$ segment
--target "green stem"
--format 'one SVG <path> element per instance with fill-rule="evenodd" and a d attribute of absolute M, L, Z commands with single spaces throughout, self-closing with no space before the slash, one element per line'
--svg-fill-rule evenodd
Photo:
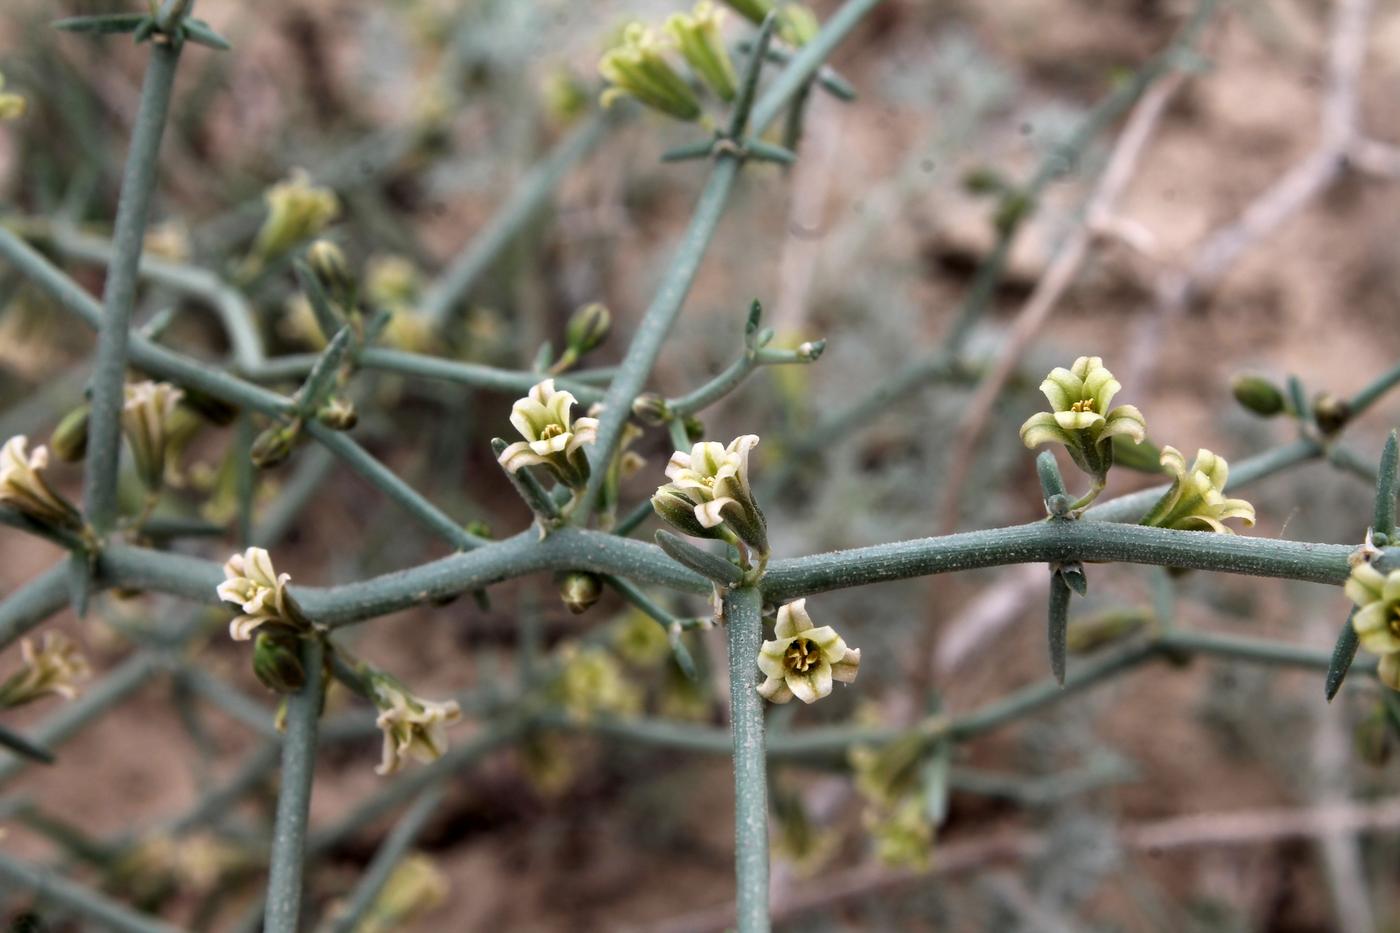
<path fill-rule="evenodd" d="M 84 485 L 84 502 L 88 521 L 100 536 L 111 530 L 117 515 L 117 475 L 119 463 L 120 424 L 132 313 L 136 298 L 137 274 L 154 187 L 160 142 L 164 129 L 180 51 L 179 43 L 153 42 L 123 179 L 115 226 L 113 261 L 108 271 L 91 388 L 91 405 Z"/>
<path fill-rule="evenodd" d="M 293 933 L 299 928 L 308 819 L 314 770 L 318 723 L 323 700 L 323 644 L 318 638 L 307 638 L 302 641 L 302 661 L 307 677 L 302 689 L 287 698 L 287 723 L 282 756 L 282 770 L 272 844 L 265 916 L 265 933 Z"/>
<path fill-rule="evenodd" d="M 1350 399 L 1348 406 L 1350 413 L 1350 417 L 1354 418 L 1370 407 L 1391 389 L 1400 383 L 1400 364 L 1397 364 L 1367 385 Z"/>
<path fill-rule="evenodd" d="M 402 858 L 415 841 L 445 795 L 439 783 L 428 788 L 398 822 L 375 854 L 349 899 L 348 905 L 330 922 L 330 933 L 350 933 L 357 928 L 360 920 L 372 906 Z"/>
<path fill-rule="evenodd" d="M 39 896 L 41 901 L 78 915 L 98 928 L 126 933 L 178 933 L 178 929 L 153 918 L 137 913 L 129 908 L 83 886 L 55 874 L 51 870 L 28 864 L 0 851 L 0 877 L 6 890 L 29 890 Z M 14 929 L 20 929 L 17 920 Z"/>
<path fill-rule="evenodd" d="M 62 560 L 9 595 L 0 605 L 0 652 L 60 610 L 68 603 L 68 561 Z"/>
<path fill-rule="evenodd" d="M 769 866 L 766 761 L 763 700 L 757 691 L 758 677 L 756 662 L 762 639 L 762 593 L 755 587 L 737 587 L 725 596 L 723 609 L 728 636 L 736 805 L 737 916 L 739 933 L 762 933 L 770 929 L 768 906 L 768 882 Z"/>

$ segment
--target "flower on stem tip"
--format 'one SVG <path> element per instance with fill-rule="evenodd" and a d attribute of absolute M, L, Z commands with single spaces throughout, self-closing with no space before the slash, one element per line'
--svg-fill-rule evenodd
<path fill-rule="evenodd" d="M 590 470 L 582 445 L 595 443 L 598 426 L 598 419 L 590 417 L 571 418 L 571 411 L 577 400 L 570 392 L 555 389 L 553 379 L 546 379 L 532 388 L 527 397 L 518 400 L 513 406 L 510 420 L 525 440 L 511 444 L 500 454 L 499 462 L 508 471 L 514 473 L 524 466 L 541 465 L 546 467 L 564 484 L 577 490 L 586 484 Z"/>
<path fill-rule="evenodd" d="M 81 518 L 76 508 L 50 486 L 41 474 L 48 467 L 48 449 L 42 445 L 37 446 L 31 453 L 27 452 L 27 437 L 20 435 L 9 439 L 0 450 L 0 502 L 9 505 L 40 523 L 61 528 L 75 529 L 81 527 Z"/>
<path fill-rule="evenodd" d="M 765 520 L 752 495 L 748 477 L 748 458 L 750 450 L 760 442 L 757 435 L 744 435 L 732 441 L 727 447 L 717 442 L 703 442 L 694 445 L 690 453 L 675 451 L 667 465 L 666 474 L 672 482 L 659 488 L 652 500 L 653 507 L 659 516 L 686 534 L 704 538 L 735 539 L 765 557 L 768 552 Z"/>
<path fill-rule="evenodd" d="M 247 278 L 260 272 L 265 263 L 280 256 L 302 241 L 317 236 L 334 220 L 340 209 L 338 198 L 331 189 L 314 186 L 305 170 L 295 169 L 288 178 L 269 189 L 265 196 L 268 214 L 256 237 L 251 252 L 242 271 Z"/>
<path fill-rule="evenodd" d="M 853 682 L 858 672 L 861 651 L 848 647 L 831 626 L 814 627 L 805 607 L 805 599 L 800 599 L 779 608 L 775 628 L 776 639 L 763 642 L 756 662 L 767 679 L 758 687 L 759 693 L 774 703 L 786 703 L 795 696 L 808 705 L 830 694 L 834 681 Z"/>
<path fill-rule="evenodd" d="M 689 83 L 674 69 L 664 54 L 668 45 L 655 31 L 638 22 L 633 22 L 625 28 L 621 42 L 604 54 L 599 64 L 599 72 L 612 85 L 602 95 L 602 105 L 607 107 L 620 96 L 630 96 L 647 106 L 683 121 L 695 121 L 701 116 L 701 105 Z"/>
<path fill-rule="evenodd" d="M 1140 444 L 1146 437 L 1145 421 L 1140 411 L 1133 405 L 1110 406 L 1121 385 L 1103 365 L 1101 357 L 1078 357 L 1070 369 L 1055 368 L 1039 386 L 1051 406 L 1051 411 L 1037 413 L 1025 421 L 1020 430 L 1021 441 L 1030 448 L 1049 442 L 1062 443 L 1079 467 L 1096 478 L 1102 478 L 1112 463 L 1112 438 L 1120 434 Z"/>
<path fill-rule="evenodd" d="M 41 648 L 36 650 L 31 639 L 24 638 L 20 644 L 22 668 L 0 685 L 0 708 L 10 708 L 26 704 L 47 694 L 53 694 L 71 700 L 77 697 L 76 685 L 90 677 L 91 669 L 74 642 L 61 633 L 50 632 L 44 635 Z"/>
<path fill-rule="evenodd" d="M 396 772 L 408 756 L 425 763 L 437 760 L 447 749 L 446 726 L 458 722 L 462 716 L 457 701 L 433 702 L 412 694 L 402 682 L 382 671 L 370 669 L 367 676 L 372 700 L 380 712 L 375 723 L 384 735 L 382 759 L 375 773 L 386 775 Z"/>
<path fill-rule="evenodd" d="M 171 432 L 171 421 L 184 394 L 182 390 L 168 383 L 147 381 L 125 385 L 121 423 L 135 462 L 138 474 L 148 490 L 156 490 L 164 478 L 167 447 Z"/>
<path fill-rule="evenodd" d="M 290 574 L 276 572 L 268 553 L 264 548 L 250 547 L 244 553 L 232 555 L 222 568 L 227 579 L 216 588 L 221 600 L 239 605 L 243 613 L 231 621 L 230 637 L 237 641 L 248 641 L 259 627 L 266 625 L 297 629 L 307 628 L 308 624 L 286 588 Z"/>
<path fill-rule="evenodd" d="M 1400 691 L 1400 569 L 1384 574 L 1369 563 L 1363 562 L 1354 567 L 1344 587 L 1346 594 L 1358 607 L 1351 620 L 1361 646 L 1370 652 L 1381 655 L 1379 677 L 1389 687 Z"/>
<path fill-rule="evenodd" d="M 1141 521 L 1141 525 L 1184 530 L 1211 531 L 1230 534 L 1235 532 L 1223 523 L 1227 519 L 1238 518 L 1251 527 L 1255 522 L 1255 511 L 1250 503 L 1241 499 L 1228 499 L 1222 494 L 1228 479 L 1228 462 L 1205 448 L 1198 450 L 1195 460 L 1188 471 L 1184 457 L 1176 448 L 1165 446 L 1161 455 L 1161 466 L 1173 476 L 1172 485 Z"/>
<path fill-rule="evenodd" d="M 725 14 L 710 0 L 699 0 L 691 14 L 677 13 L 669 17 L 665 24 L 665 31 L 674 39 L 687 62 L 697 75 L 724 101 L 733 101 L 739 80 L 720 33 Z"/>

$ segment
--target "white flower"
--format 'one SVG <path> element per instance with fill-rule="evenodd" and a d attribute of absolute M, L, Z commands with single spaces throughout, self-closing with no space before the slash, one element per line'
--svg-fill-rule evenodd
<path fill-rule="evenodd" d="M 386 775 L 396 772 L 408 756 L 426 764 L 440 757 L 447 749 L 446 726 L 461 720 L 460 707 L 456 701 L 434 702 L 412 695 L 396 678 L 379 671 L 371 671 L 369 675 L 373 701 L 381 711 L 375 722 L 384 735 L 382 760 L 375 773 Z"/>
<path fill-rule="evenodd" d="M 598 420 L 591 417 L 571 418 L 571 411 L 577 400 L 570 392 L 555 389 L 553 379 L 546 379 L 532 388 L 527 396 L 513 404 L 510 420 L 525 440 L 511 444 L 500 454 L 499 463 L 512 474 L 524 466 L 542 465 L 547 467 L 564 483 L 573 488 L 580 488 L 586 483 L 590 469 L 582 446 L 596 442 Z"/>
<path fill-rule="evenodd" d="M 36 651 L 32 640 L 26 638 L 21 641 L 22 668 L 0 686 L 0 708 L 14 707 L 30 702 L 46 694 L 54 694 L 72 701 L 77 695 L 76 685 L 92 676 L 90 666 L 73 641 L 62 634 L 50 632 L 44 635 L 41 649 Z"/>
<path fill-rule="evenodd" d="M 1163 496 L 1139 523 L 1143 525 L 1184 530 L 1211 531 L 1228 534 L 1235 532 L 1223 523 L 1226 519 L 1239 518 L 1248 526 L 1255 525 L 1255 511 L 1249 501 L 1225 498 L 1223 491 L 1228 481 L 1228 462 L 1207 449 L 1198 450 L 1195 460 L 1189 469 L 1181 452 L 1170 446 L 1164 446 L 1159 459 L 1164 470 L 1173 476 L 1172 484 Z"/>
<path fill-rule="evenodd" d="M 717 442 L 703 442 L 694 445 L 690 453 L 675 451 L 667 465 L 666 474 L 672 482 L 659 488 L 652 505 L 661 516 L 684 532 L 697 536 L 709 536 L 706 532 L 724 525 L 746 544 L 763 554 L 768 551 L 765 521 L 753 498 L 748 479 L 748 459 L 750 450 L 760 442 L 757 435 L 744 435 L 733 440 L 727 447 Z M 682 513 L 688 507 L 693 514 L 689 519 Z"/>
<path fill-rule="evenodd" d="M 182 390 L 168 383 L 148 381 L 125 385 L 125 399 L 121 417 L 122 425 L 134 458 L 138 472 L 149 490 L 159 486 L 164 476 L 167 444 L 170 435 L 171 419 L 183 394 Z"/>
<path fill-rule="evenodd" d="M 81 526 L 81 519 L 75 507 L 49 486 L 40 473 L 48 466 L 48 450 L 42 444 L 27 454 L 27 438 L 21 435 L 10 438 L 0 450 L 0 501 L 9 505 L 40 522 L 63 527 L 76 528 Z"/>
<path fill-rule="evenodd" d="M 221 600 L 237 604 L 243 613 L 230 623 L 230 638 L 239 641 L 249 640 L 257 628 L 268 623 L 304 628 L 304 621 L 285 587 L 290 578 L 287 573 L 277 574 L 267 551 L 263 548 L 251 547 L 242 554 L 233 554 L 224 566 L 225 581 L 217 586 L 217 593 Z"/>
<path fill-rule="evenodd" d="M 853 682 L 858 672 L 861 651 L 848 647 L 831 626 L 814 627 L 805 607 L 805 599 L 800 599 L 779 608 L 775 629 L 776 639 L 762 643 L 757 662 L 766 679 L 758 688 L 759 693 L 774 703 L 785 703 L 795 697 L 809 704 L 830 694 L 834 681 Z"/>

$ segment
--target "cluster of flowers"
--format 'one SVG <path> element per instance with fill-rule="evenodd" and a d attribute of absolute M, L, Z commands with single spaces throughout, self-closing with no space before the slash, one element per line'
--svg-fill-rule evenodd
<path fill-rule="evenodd" d="M 1111 405 L 1121 386 L 1099 357 L 1079 357 L 1069 369 L 1055 368 L 1039 386 L 1052 409 L 1032 415 L 1020 428 L 1021 439 L 1028 448 L 1051 442 L 1062 444 L 1073 461 L 1095 480 L 1092 491 L 1074 505 L 1082 509 L 1102 490 L 1108 470 L 1115 460 L 1115 442 L 1143 443 L 1146 439 L 1146 421 L 1135 405 Z M 1233 533 L 1224 522 L 1234 518 L 1253 526 L 1255 518 L 1254 507 L 1245 500 L 1226 498 L 1223 492 L 1229 476 L 1227 460 L 1206 449 L 1200 449 L 1189 468 L 1181 451 L 1165 445 L 1160 452 L 1160 468 L 1171 477 L 1171 485 L 1158 502 L 1140 519 L 1140 524 L 1165 528 Z"/>

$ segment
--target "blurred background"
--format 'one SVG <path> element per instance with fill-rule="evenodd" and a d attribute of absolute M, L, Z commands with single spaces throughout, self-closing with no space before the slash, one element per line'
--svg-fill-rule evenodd
<path fill-rule="evenodd" d="M 886 0 L 831 59 L 860 99 L 812 93 L 795 166 L 746 169 L 648 389 L 673 397 L 697 387 L 738 356 L 748 303 L 758 298 L 780 347 L 825 337 L 829 347 L 814 365 L 764 368 L 702 417 L 708 438 L 761 434 L 753 469 L 778 557 L 1034 520 L 1043 514 L 1032 456 L 1016 438 L 1045 372 L 1082 354 L 1102 355 L 1159 443 L 1241 459 L 1296 438 L 1296 422 L 1255 418 L 1231 399 L 1231 378 L 1247 370 L 1345 398 L 1400 359 L 1400 111 L 1400 4 L 1351 0 L 1223 1 L 1148 118 L 1137 152 L 1120 157 L 1116 197 L 1102 197 L 1125 121 L 1115 117 L 1072 152 L 1064 148 L 1103 102 L 1172 42 L 1196 5 L 1168 0 L 1005 0 L 996 4 Z M 600 300 L 614 313 L 613 336 L 585 365 L 614 365 L 653 293 L 706 176 L 703 162 L 661 164 L 659 154 L 701 132 L 631 106 L 599 117 L 597 59 L 633 17 L 657 24 L 683 4 L 530 0 L 200 0 L 196 13 L 232 42 L 233 52 L 187 49 L 164 147 L 148 252 L 232 283 L 265 214 L 263 192 L 298 168 L 339 197 L 330 235 L 399 312 L 385 341 L 406 349 L 525 370 L 578 306 Z M 1377 684 L 1360 679 L 1326 705 L 1319 673 L 1200 659 L 1144 666 L 956 748 L 954 794 L 927 859 L 884 865 L 844 761 L 775 766 L 775 907 L 791 929 L 1394 930 L 1400 826 L 1393 725 Z M 383 930 L 721 929 L 733 890 L 731 777 L 728 756 L 543 730 L 460 771 L 420 839 L 408 907 L 384 906 Z M 255 857 L 275 796 L 265 780 L 209 830 L 171 842 L 162 827 L 240 769 L 264 741 L 244 724 L 157 676 L 63 745 L 57 766 L 10 775 L 0 805 L 7 850 L 52 864 L 183 926 L 237 930 L 261 884 Z M 121 36 L 100 40 L 51 30 L 54 17 L 112 11 L 113 2 L 9 0 L 0 11 L 0 72 L 28 112 L 0 126 L 0 214 L 96 293 L 147 51 Z M 821 594 L 807 608 L 863 652 L 860 681 L 812 708 L 773 710 L 774 730 L 840 722 L 905 725 L 928 699 L 957 714 L 1045 678 L 1044 567 L 1036 564 Z M 565 611 L 552 578 L 525 577 L 442 607 L 401 613 L 348 630 L 354 649 L 432 698 L 476 694 L 512 679 L 522 660 L 613 625 L 607 651 L 638 693 L 624 714 L 723 725 L 726 693 L 721 634 L 687 635 L 710 674 L 699 686 L 683 684 L 612 593 L 580 617 Z M 490 455 L 514 397 L 394 375 L 367 379 L 355 438 L 454 517 L 512 535 L 529 521 Z M 1133 639 L 1169 613 L 1178 625 L 1329 649 L 1348 606 L 1337 588 L 1129 566 L 1091 566 L 1089 597 L 1074 604 L 1076 630 Z M 329 586 L 412 565 L 447 552 L 378 493 L 310 445 L 257 479 L 263 508 L 300 483 L 305 503 L 272 551 L 296 582 Z M 42 439 L 81 397 L 94 337 L 0 265 L 0 435 Z M 1340 466 L 1316 460 L 1240 491 L 1258 510 L 1253 536 L 1359 543 L 1371 515 L 1371 465 L 1400 414 L 1400 396 L 1383 399 L 1349 430 Z M 422 296 L 540 160 L 588 134 L 557 188 L 457 305 L 452 326 L 436 335 L 416 317 Z M 917 376 L 835 431 L 830 420 L 891 376 L 938 355 L 995 244 L 1009 189 L 1049 166 L 1050 181 L 1021 228 L 954 365 Z M 57 618 L 102 672 L 120 667 L 144 632 L 210 620 L 170 597 L 105 593 L 87 619 Z M 237 541 L 223 473 L 235 432 L 211 429 L 191 444 L 169 514 L 216 524 L 218 537 L 176 547 L 223 560 Z M 322 749 L 312 825 L 330 826 L 380 787 L 373 732 Z M 281 267 L 240 285 L 271 357 L 319 349 L 289 270 Z M 158 280 L 143 288 L 138 320 L 174 307 L 163 341 L 214 361 L 231 350 L 211 299 Z M 330 848 L 309 877 L 313 905 L 344 898 L 393 821 L 381 818 Z M 180 656 L 271 710 L 273 702 L 217 625 Z M 15 531 L 0 531 L 0 591 L 10 592 L 54 563 L 58 550 Z M 648 463 L 623 489 L 624 513 L 660 483 L 671 443 L 651 428 L 632 446 Z M 1084 254 L 1037 329 L 1024 311 L 1076 237 Z M 0 913 L 70 929 L 26 895 L 0 891 Z M 1005 360 L 1014 363 L 994 404 L 979 415 L 975 385 Z M 22 730 L 53 716 L 59 704 L 38 704 L 7 720 Z M 1151 485 L 1153 477 L 1117 470 L 1109 495 Z M 672 612 L 703 616 L 704 601 L 672 600 Z M 484 728 L 470 709 L 453 745 Z M 328 715 L 358 707 L 333 691 Z M 54 471 L 75 493 L 80 469 Z"/>

